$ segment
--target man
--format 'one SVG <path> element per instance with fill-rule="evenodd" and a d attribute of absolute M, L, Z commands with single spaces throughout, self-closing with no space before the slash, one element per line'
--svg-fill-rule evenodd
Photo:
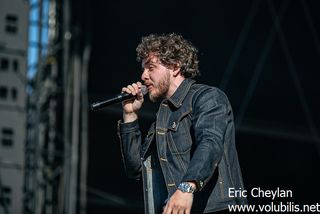
<path fill-rule="evenodd" d="M 144 101 L 141 91 L 142 83 L 138 82 L 123 88 L 122 92 L 133 94 L 136 98 L 122 103 L 123 109 L 123 121 L 119 121 L 118 130 L 121 143 L 121 150 L 127 175 L 132 178 L 143 178 L 145 207 L 145 213 L 162 213 L 166 214 L 177 213 L 207 213 L 226 210 L 229 205 L 246 203 L 245 198 L 237 197 L 229 197 L 229 188 L 244 189 L 235 145 L 233 116 L 231 107 L 225 94 L 217 88 L 195 83 L 193 79 L 199 73 L 198 69 L 197 50 L 192 44 L 176 34 L 150 35 L 143 38 L 137 49 L 137 59 L 142 62 L 143 72 L 141 78 L 148 90 L 151 101 L 161 101 L 155 122 L 152 125 L 144 141 L 142 143 L 138 120 L 138 112 Z"/>

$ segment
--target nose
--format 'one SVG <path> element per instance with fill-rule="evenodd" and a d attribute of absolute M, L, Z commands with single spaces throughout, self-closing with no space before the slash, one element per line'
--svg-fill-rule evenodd
<path fill-rule="evenodd" d="M 142 74 L 141 77 L 142 80 L 145 81 L 149 78 L 148 75 L 147 69 L 144 69 Z"/>

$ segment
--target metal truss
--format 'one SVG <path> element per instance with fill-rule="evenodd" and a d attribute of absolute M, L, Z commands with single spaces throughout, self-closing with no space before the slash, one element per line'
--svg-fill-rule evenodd
<path fill-rule="evenodd" d="M 254 72 L 243 99 L 237 112 L 236 122 L 236 126 L 238 130 L 251 133 L 258 133 L 266 135 L 290 139 L 296 138 L 301 140 L 315 143 L 320 155 L 320 141 L 319 134 L 308 103 L 300 79 L 290 52 L 288 44 L 282 29 L 281 23 L 289 4 L 293 2 L 285 0 L 280 2 L 282 3 L 278 12 L 276 12 L 273 1 L 271 0 L 266 2 L 273 21 L 273 25 L 269 32 L 264 46 L 255 67 Z M 289 73 L 292 80 L 302 108 L 305 117 L 312 135 L 311 138 L 308 133 L 303 132 L 297 133 L 295 129 L 291 130 L 286 130 L 282 129 L 274 130 L 270 126 L 268 132 L 263 125 L 258 125 L 256 121 L 254 125 L 243 125 L 244 118 L 250 102 L 252 98 L 264 67 L 271 48 L 276 38 L 280 40 L 281 49 L 283 50 Z M 221 89 L 225 90 L 234 71 L 234 67 L 240 55 L 241 51 L 248 36 L 255 15 L 256 15 L 262 1 L 258 0 L 256 1 L 252 1 L 252 6 L 245 22 L 243 28 L 236 45 L 220 84 Z M 300 0 L 301 4 L 308 26 L 310 29 L 312 38 L 315 44 L 315 45 L 320 57 L 320 43 L 319 36 L 316 29 L 306 0 Z"/>

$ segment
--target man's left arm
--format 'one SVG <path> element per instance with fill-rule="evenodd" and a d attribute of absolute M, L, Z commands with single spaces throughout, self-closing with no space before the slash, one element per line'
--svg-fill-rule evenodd
<path fill-rule="evenodd" d="M 195 144 L 195 149 L 187 170 L 182 180 L 183 182 L 187 182 L 199 191 L 205 186 L 212 176 L 223 154 L 223 136 L 227 126 L 230 121 L 230 113 L 231 109 L 228 108 L 229 102 L 225 94 L 217 88 L 209 88 L 208 89 L 201 91 L 195 98 L 193 102 L 192 123 L 194 128 Z M 179 190 L 177 190 L 169 200 L 165 208 L 165 211 L 170 211 L 165 213 L 171 213 L 172 210 L 184 210 L 188 213 L 190 213 L 193 201 L 193 193 L 185 193 Z"/>

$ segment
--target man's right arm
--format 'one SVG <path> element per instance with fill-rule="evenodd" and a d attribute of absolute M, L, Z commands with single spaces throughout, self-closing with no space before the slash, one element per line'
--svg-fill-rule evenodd
<path fill-rule="evenodd" d="M 123 121 L 118 121 L 118 133 L 120 140 L 121 151 L 125 169 L 126 173 L 129 178 L 136 178 L 134 179 L 140 178 L 141 172 L 140 148 L 141 144 L 141 135 L 138 122 L 138 112 L 141 107 L 143 103 L 143 96 L 140 90 L 141 86 L 141 82 L 137 82 L 127 86 L 127 87 L 122 88 L 122 92 L 132 94 L 137 98 L 122 102 L 123 112 Z"/>
<path fill-rule="evenodd" d="M 134 99 L 126 100 L 122 102 L 123 114 L 123 122 L 126 123 L 132 122 L 138 119 L 138 112 L 142 106 L 142 105 L 144 101 L 143 95 L 140 89 L 142 86 L 143 85 L 139 82 L 127 86 L 122 88 L 122 92 L 125 93 L 131 94 L 137 97 Z"/>
<path fill-rule="evenodd" d="M 141 162 L 140 155 L 141 139 L 141 135 L 139 127 L 138 120 L 134 120 L 136 121 L 125 123 L 120 122 L 122 121 L 118 121 L 118 133 L 120 140 L 120 145 L 122 157 L 126 174 L 129 178 L 138 179 L 140 178 L 141 172 Z"/>

